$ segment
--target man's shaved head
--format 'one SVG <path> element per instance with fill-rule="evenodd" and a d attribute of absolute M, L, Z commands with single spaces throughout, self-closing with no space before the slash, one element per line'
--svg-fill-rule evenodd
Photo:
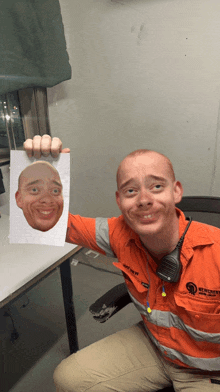
<path fill-rule="evenodd" d="M 164 163 L 167 167 L 168 174 L 172 181 L 174 182 L 175 180 L 175 175 L 172 163 L 171 162 L 165 155 L 155 151 L 146 149 L 139 149 L 134 151 L 129 154 L 123 159 L 119 165 L 117 172 L 116 179 L 117 183 L 117 187 L 119 187 L 120 177 L 121 172 L 123 165 L 126 160 L 130 158 L 134 158 L 142 155 L 149 154 L 153 155 L 154 154 L 163 158 L 164 158 Z"/>
<path fill-rule="evenodd" d="M 48 162 L 44 161 L 37 161 L 33 163 L 32 163 L 21 172 L 18 179 L 18 189 L 20 189 L 23 179 L 30 176 L 34 172 L 35 167 L 37 172 L 40 173 L 40 172 L 43 173 L 43 171 L 44 167 L 49 169 L 59 176 L 59 174 L 55 167 Z M 39 172 L 39 169 L 41 169 L 41 171 Z"/>

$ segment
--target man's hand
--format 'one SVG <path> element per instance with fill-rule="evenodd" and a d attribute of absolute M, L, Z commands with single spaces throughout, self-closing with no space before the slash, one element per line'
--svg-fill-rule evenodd
<path fill-rule="evenodd" d="M 68 148 L 62 149 L 62 143 L 60 139 L 56 137 L 55 136 L 52 140 L 50 135 L 45 134 L 41 137 L 40 135 L 35 135 L 33 139 L 27 139 L 24 143 L 23 145 L 24 149 L 29 157 L 34 157 L 38 160 L 41 156 L 41 154 L 45 157 L 49 156 L 50 153 L 55 159 L 59 156 L 59 153 L 69 153 L 70 149 Z"/>

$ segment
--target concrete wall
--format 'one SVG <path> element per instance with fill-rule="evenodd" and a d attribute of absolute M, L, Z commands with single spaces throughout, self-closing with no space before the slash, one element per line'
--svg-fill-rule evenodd
<path fill-rule="evenodd" d="M 116 189 L 115 174 L 121 159 L 130 152 L 139 148 L 147 148 L 162 152 L 170 158 L 174 165 L 177 178 L 182 181 L 186 195 L 220 195 L 219 128 L 220 74 L 220 52 L 219 48 L 220 26 L 220 0 L 60 0 L 69 56 L 72 67 L 72 79 L 48 90 L 50 122 L 53 136 L 61 137 L 64 147 L 71 148 L 71 193 L 70 212 L 88 216 L 110 216 L 120 214 L 113 195 Z"/>
<path fill-rule="evenodd" d="M 86 216 L 107 216 L 120 214 L 113 197 L 116 188 L 115 175 L 118 164 L 127 153 L 139 148 L 147 148 L 162 152 L 172 160 L 177 177 L 183 182 L 186 195 L 220 195 L 219 129 L 220 71 L 220 52 L 219 47 L 220 25 L 220 0 L 111 0 L 60 0 L 65 32 L 72 71 L 72 79 L 49 90 L 49 108 L 52 133 L 63 140 L 63 146 L 71 148 L 71 200 L 70 211 Z"/>

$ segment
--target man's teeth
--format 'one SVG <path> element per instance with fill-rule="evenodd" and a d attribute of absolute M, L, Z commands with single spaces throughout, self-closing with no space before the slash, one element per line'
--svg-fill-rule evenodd
<path fill-rule="evenodd" d="M 151 218 L 152 217 L 152 213 L 151 215 L 145 215 L 144 218 L 146 219 L 147 218 Z"/>
<path fill-rule="evenodd" d="M 45 215 L 49 215 L 52 211 L 47 212 L 49 211 L 38 211 L 41 213 Z"/>

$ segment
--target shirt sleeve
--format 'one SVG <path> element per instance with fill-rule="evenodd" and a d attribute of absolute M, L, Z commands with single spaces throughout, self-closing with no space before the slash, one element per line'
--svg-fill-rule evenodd
<path fill-rule="evenodd" d="M 82 217 L 78 215 L 73 215 L 69 213 L 68 222 L 67 232 L 66 237 L 66 242 L 73 243 L 93 250 L 110 257 L 115 257 L 110 245 L 109 233 L 108 218 L 90 218 Z"/>

